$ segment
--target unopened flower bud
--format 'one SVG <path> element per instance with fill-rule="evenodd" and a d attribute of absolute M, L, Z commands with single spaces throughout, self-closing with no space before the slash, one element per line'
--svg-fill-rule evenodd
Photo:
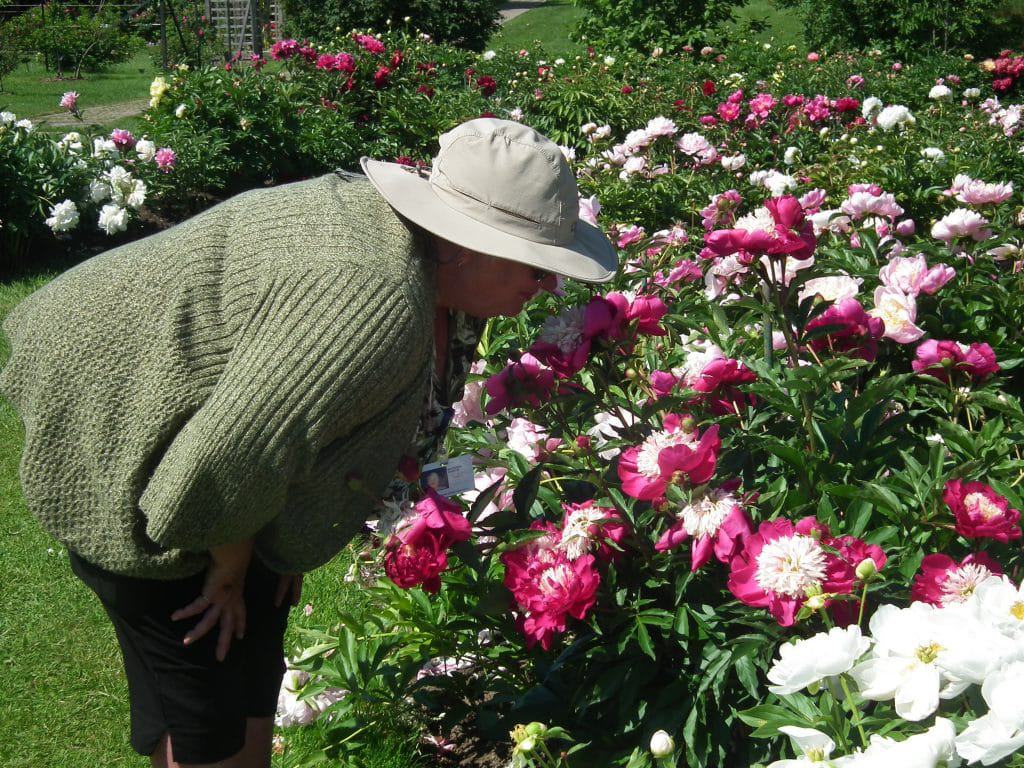
<path fill-rule="evenodd" d="M 525 728 L 525 732 L 532 737 L 542 737 L 546 732 L 548 727 L 544 724 L 536 721 L 528 724 Z"/>
<path fill-rule="evenodd" d="M 825 604 L 825 597 L 821 594 L 811 595 L 806 601 L 805 605 L 809 610 L 814 611 L 821 610 Z"/>
<path fill-rule="evenodd" d="M 822 594 L 822 590 L 820 584 L 812 583 L 805 588 L 805 594 L 809 599 L 809 597 L 818 596 Z M 811 531 L 812 535 L 816 532 L 815 531 Z"/>
<path fill-rule="evenodd" d="M 680 420 L 679 427 L 683 432 L 690 433 L 695 431 L 697 427 L 696 419 L 690 415 L 685 415 Z"/>
<path fill-rule="evenodd" d="M 650 742 L 650 751 L 655 758 L 659 758 L 671 756 L 675 749 L 674 739 L 664 730 L 658 730 L 652 736 Z"/>
<path fill-rule="evenodd" d="M 517 744 L 517 749 L 522 753 L 530 753 L 536 748 L 536 740 L 532 737 L 527 737 Z"/>
<path fill-rule="evenodd" d="M 635 380 L 638 374 L 636 370 L 632 368 L 628 368 L 625 372 L 626 379 Z"/>
<path fill-rule="evenodd" d="M 872 578 L 877 572 L 877 567 L 873 559 L 869 558 L 866 558 L 859 563 L 855 570 L 855 574 L 858 579 L 862 581 L 866 581 Z"/>

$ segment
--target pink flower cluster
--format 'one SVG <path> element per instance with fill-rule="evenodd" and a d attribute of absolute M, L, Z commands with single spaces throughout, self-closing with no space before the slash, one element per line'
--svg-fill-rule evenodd
<path fill-rule="evenodd" d="M 317 57 L 316 64 L 317 69 L 325 71 L 333 71 L 351 74 L 355 71 L 355 60 L 353 56 L 347 53 L 340 53 L 336 54 L 322 54 Z"/>
<path fill-rule="evenodd" d="M 389 539 L 385 546 L 384 566 L 388 577 L 397 585 L 403 588 L 421 586 L 426 592 L 435 593 L 440 589 L 440 574 L 447 566 L 447 551 L 453 544 L 468 541 L 471 536 L 471 527 L 458 505 L 437 494 L 433 489 L 429 489 L 426 496 L 416 504 L 414 517 L 405 521 Z"/>
<path fill-rule="evenodd" d="M 816 240 L 810 223 L 806 220 L 803 208 L 795 197 L 787 195 L 770 199 L 764 204 L 771 218 L 763 224 L 755 223 L 748 227 L 716 230 L 705 235 L 706 255 L 722 257 L 739 254 L 740 260 L 749 263 L 757 255 L 787 256 L 796 260 L 805 260 L 812 255 L 816 246 Z"/>

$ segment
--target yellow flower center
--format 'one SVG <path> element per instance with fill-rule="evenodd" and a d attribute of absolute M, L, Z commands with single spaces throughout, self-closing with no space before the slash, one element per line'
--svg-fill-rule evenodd
<path fill-rule="evenodd" d="M 1003 511 L 987 497 L 981 493 L 971 493 L 964 498 L 965 504 L 968 508 L 981 516 L 987 521 L 1000 516 Z"/>
<path fill-rule="evenodd" d="M 1024 601 L 1018 601 L 1011 606 L 1010 610 L 1010 614 L 1015 618 L 1020 621 L 1024 621 Z"/>
<path fill-rule="evenodd" d="M 916 656 L 922 663 L 929 664 L 934 662 L 942 648 L 939 644 L 933 643 L 926 646 L 920 646 L 916 651 Z"/>

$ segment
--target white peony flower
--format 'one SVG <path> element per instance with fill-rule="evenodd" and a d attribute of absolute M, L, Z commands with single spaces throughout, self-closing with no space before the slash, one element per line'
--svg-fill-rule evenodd
<path fill-rule="evenodd" d="M 925 732 L 911 736 L 901 741 L 883 737 L 873 734 L 865 751 L 850 758 L 846 758 L 834 762 L 837 766 L 857 768 L 957 768 L 961 763 L 955 748 L 956 728 L 950 720 L 936 716 L 934 725 Z"/>
<path fill-rule="evenodd" d="M 870 96 L 863 101 L 862 106 L 862 115 L 865 120 L 869 120 L 874 113 L 882 108 L 883 103 L 878 97 Z"/>
<path fill-rule="evenodd" d="M 815 729 L 796 726 L 780 726 L 779 731 L 789 736 L 794 751 L 799 756 L 794 760 L 785 759 L 771 763 L 767 768 L 798 768 L 802 766 L 813 765 L 830 766 L 834 764 L 830 759 L 831 754 L 835 747 L 834 741 L 824 733 Z"/>
<path fill-rule="evenodd" d="M 940 84 L 932 87 L 929 92 L 928 98 L 934 100 L 940 100 L 950 98 L 952 94 L 951 89 L 947 86 Z"/>
<path fill-rule="evenodd" d="M 976 587 L 974 594 L 974 601 L 981 621 L 1010 638 L 1024 642 L 1024 584 L 1017 588 L 1007 576 L 991 576 Z"/>
<path fill-rule="evenodd" d="M 598 456 L 605 460 L 609 461 L 617 456 L 622 451 L 618 448 L 612 448 L 601 450 L 611 439 L 620 439 L 621 433 L 638 422 L 638 418 L 633 413 L 619 408 L 615 413 L 598 412 L 594 416 L 595 426 L 586 431 L 598 449 Z"/>
<path fill-rule="evenodd" d="M 603 62 L 606 66 L 611 66 L 615 63 L 616 59 L 612 55 L 608 55 L 604 57 Z"/>
<path fill-rule="evenodd" d="M 63 152 L 77 155 L 81 153 L 83 149 L 82 139 L 81 134 L 73 131 L 66 134 L 57 144 L 58 148 Z"/>
<path fill-rule="evenodd" d="M 734 171 L 738 170 L 744 166 L 746 162 L 746 158 L 744 154 L 741 153 L 733 156 L 723 156 L 721 159 L 721 163 L 724 169 L 728 171 Z"/>
<path fill-rule="evenodd" d="M 890 105 L 881 110 L 876 119 L 879 127 L 886 131 L 890 131 L 898 127 L 902 127 L 915 124 L 916 120 L 908 108 L 902 105 Z"/>
<path fill-rule="evenodd" d="M 937 710 L 940 698 L 951 698 L 963 692 L 969 683 L 964 680 L 971 675 L 961 662 L 972 657 L 972 644 L 978 640 L 971 636 L 971 630 L 980 626 L 978 622 L 970 622 L 966 614 L 953 606 L 940 609 L 927 603 L 917 602 L 904 609 L 891 605 L 882 605 L 870 620 L 871 635 L 875 642 L 871 658 L 856 665 L 850 672 L 865 699 L 877 701 L 893 700 L 897 715 L 907 720 L 920 721 Z"/>
<path fill-rule="evenodd" d="M 184 117 L 186 113 L 187 109 L 187 105 L 183 103 L 177 106 L 174 111 L 175 117 L 180 119 Z"/>
<path fill-rule="evenodd" d="M 793 165 L 797 160 L 799 153 L 798 147 L 793 146 L 788 146 L 784 153 L 783 162 L 787 165 Z"/>
<path fill-rule="evenodd" d="M 109 236 L 127 229 L 128 214 L 125 208 L 115 204 L 107 204 L 101 209 L 98 220 L 98 226 L 105 231 Z"/>
<path fill-rule="evenodd" d="M 0 125 L 4 126 L 8 126 L 14 123 L 17 119 L 16 114 L 12 112 L 8 111 L 0 111 Z"/>
<path fill-rule="evenodd" d="M 675 743 L 671 736 L 664 730 L 658 730 L 652 735 L 649 746 L 650 751 L 655 758 L 662 758 L 671 756 L 674 752 L 675 748 Z"/>
<path fill-rule="evenodd" d="M 145 162 L 149 162 L 153 160 L 155 156 L 157 147 L 153 141 L 146 139 L 141 139 L 136 143 L 135 148 L 136 152 L 140 161 Z"/>
<path fill-rule="evenodd" d="M 963 92 L 963 97 L 966 99 L 974 99 L 979 97 L 981 92 L 979 88 L 973 87 L 968 87 Z"/>
<path fill-rule="evenodd" d="M 974 720 L 956 739 L 956 748 L 959 755 L 972 763 L 981 761 L 983 765 L 990 765 L 1024 747 L 1024 697 L 1020 694 L 1024 686 L 1024 661 L 1016 661 L 992 672 L 982 685 L 982 696 L 990 708 L 987 714 Z"/>
<path fill-rule="evenodd" d="M 943 162 L 945 159 L 945 155 L 944 151 L 936 147 L 927 147 L 922 149 L 920 153 L 923 158 L 927 160 L 939 163 Z"/>
<path fill-rule="evenodd" d="M 34 125 L 30 120 L 26 119 L 14 121 L 14 127 L 24 129 L 28 134 L 34 130 Z"/>
<path fill-rule="evenodd" d="M 495 58 L 496 54 L 495 50 L 487 50 L 482 54 L 481 58 L 486 61 L 489 61 Z"/>
<path fill-rule="evenodd" d="M 80 216 L 75 202 L 69 199 L 66 199 L 50 208 L 50 217 L 44 221 L 54 232 L 63 232 L 68 231 L 74 228 L 78 225 Z"/>
<path fill-rule="evenodd" d="M 119 156 L 119 151 L 115 143 L 109 139 L 101 137 L 95 137 L 93 143 L 93 156 L 97 158 L 101 158 L 115 157 Z"/>
<path fill-rule="evenodd" d="M 798 301 L 803 302 L 807 297 L 817 296 L 826 301 L 837 302 L 849 298 L 853 298 L 858 295 L 860 286 L 863 282 L 863 278 L 853 278 L 844 274 L 809 279 L 801 287 L 798 297 Z"/>
<path fill-rule="evenodd" d="M 125 199 L 127 206 L 136 210 L 144 204 L 146 196 L 147 190 L 146 184 L 142 181 L 137 179 L 132 182 L 132 187 Z"/>
<path fill-rule="evenodd" d="M 862 636 L 859 626 L 853 625 L 845 628 L 836 627 L 807 639 L 784 644 L 779 649 L 779 656 L 766 676 L 774 685 L 769 685 L 769 691 L 778 695 L 784 695 L 796 692 L 824 679 L 848 672 L 870 646 L 870 640 Z"/>
<path fill-rule="evenodd" d="M 101 179 L 95 179 L 90 182 L 89 189 L 91 201 L 95 203 L 99 203 L 109 199 L 111 192 L 110 187 L 106 182 Z"/>

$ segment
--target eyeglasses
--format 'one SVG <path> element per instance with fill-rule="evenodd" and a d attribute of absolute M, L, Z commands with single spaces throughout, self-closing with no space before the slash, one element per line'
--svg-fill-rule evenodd
<path fill-rule="evenodd" d="M 535 282 L 540 283 L 546 280 L 554 274 L 538 268 L 533 268 L 532 273 L 533 278 Z"/>

